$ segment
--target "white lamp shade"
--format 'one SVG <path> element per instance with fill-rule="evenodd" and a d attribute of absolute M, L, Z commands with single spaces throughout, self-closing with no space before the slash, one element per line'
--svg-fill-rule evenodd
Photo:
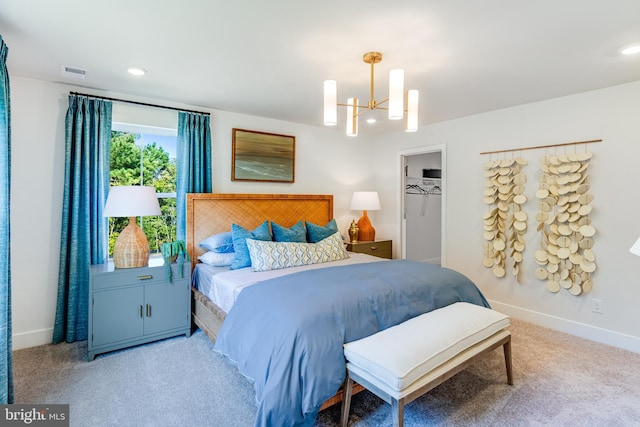
<path fill-rule="evenodd" d="M 381 208 L 378 193 L 374 191 L 365 191 L 363 192 L 354 192 L 352 198 L 350 209 L 353 210 L 380 210 Z"/>
<path fill-rule="evenodd" d="M 337 123 L 337 84 L 335 80 L 325 80 L 324 83 L 324 125 L 329 126 L 335 126 Z"/>
<path fill-rule="evenodd" d="M 106 217 L 131 217 L 160 215 L 161 212 L 154 186 L 115 186 L 110 188 L 103 214 Z"/>
<path fill-rule="evenodd" d="M 390 120 L 398 120 L 403 118 L 404 108 L 404 71 L 401 69 L 395 69 L 390 71 L 389 78 L 389 101 L 388 116 Z"/>
<path fill-rule="evenodd" d="M 406 132 L 416 132 L 418 127 L 418 110 L 419 92 L 416 90 L 408 90 L 407 93 L 407 103 L 408 111 L 407 113 Z"/>
<path fill-rule="evenodd" d="M 632 254 L 640 256 L 640 237 L 632 246 L 630 249 L 630 251 Z"/>

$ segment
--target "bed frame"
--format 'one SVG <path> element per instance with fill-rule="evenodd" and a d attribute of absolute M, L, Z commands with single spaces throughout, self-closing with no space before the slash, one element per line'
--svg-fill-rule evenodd
<path fill-rule="evenodd" d="M 198 261 L 197 257 L 205 252 L 197 243 L 213 234 L 231 230 L 232 222 L 249 229 L 255 228 L 266 220 L 275 222 L 285 227 L 290 227 L 302 219 L 323 226 L 333 218 L 333 195 L 263 194 L 232 194 L 188 193 L 187 198 L 187 221 L 186 238 L 187 250 L 191 258 L 192 271 Z M 192 287 L 192 318 L 195 326 L 200 328 L 214 342 L 225 317 L 226 313 L 203 294 Z M 322 405 L 321 410 L 342 401 L 342 393 L 340 390 L 336 395 L 328 400 Z"/>
<path fill-rule="evenodd" d="M 251 230 L 267 220 L 273 221 L 285 227 L 289 227 L 303 219 L 322 226 L 333 218 L 333 195 L 233 194 L 189 193 L 187 197 L 187 219 L 186 238 L 187 248 L 192 264 L 192 272 L 198 262 L 198 257 L 206 251 L 198 246 L 198 242 L 214 234 L 231 230 L 231 225 L 235 223 Z M 201 328 L 214 342 L 226 313 L 197 290 L 193 288 L 192 318 L 196 326 Z"/>

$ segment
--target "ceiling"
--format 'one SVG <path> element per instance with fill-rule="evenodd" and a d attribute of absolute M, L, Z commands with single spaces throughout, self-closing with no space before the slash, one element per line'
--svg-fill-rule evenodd
<path fill-rule="evenodd" d="M 362 62 L 363 53 L 374 50 L 383 53 L 383 61 L 376 65 L 376 99 L 386 98 L 388 71 L 393 68 L 405 69 L 405 89 L 420 89 L 420 125 L 442 121 L 516 105 L 640 80 L 640 56 L 620 56 L 620 47 L 640 42 L 640 0 L 413 0 L 393 1 L 208 0 L 173 1 L 165 0 L 0 0 L 0 33 L 9 47 L 8 66 L 10 75 L 67 83 L 170 103 L 178 103 L 308 124 L 322 126 L 322 89 L 324 79 L 338 80 L 338 103 L 354 96 L 366 101 L 369 96 L 369 65 Z M 383 119 L 373 126 L 360 125 L 360 133 L 372 135 L 402 128 L 401 124 Z M 85 80 L 74 80 L 61 76 L 61 65 L 87 70 Z M 125 69 L 133 65 L 149 70 L 145 77 L 131 77 Z M 344 110 L 339 110 L 339 127 L 344 128 Z"/>

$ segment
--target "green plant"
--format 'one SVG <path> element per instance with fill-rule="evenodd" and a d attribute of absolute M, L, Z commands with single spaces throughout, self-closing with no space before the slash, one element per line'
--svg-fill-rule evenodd
<path fill-rule="evenodd" d="M 168 279 L 170 282 L 172 277 L 171 268 L 171 263 L 178 261 L 180 274 L 181 279 L 183 276 L 183 265 L 185 260 L 190 262 L 190 258 L 187 252 L 185 242 L 181 240 L 168 242 L 161 244 L 161 253 L 165 262 L 164 262 L 167 272 Z"/>

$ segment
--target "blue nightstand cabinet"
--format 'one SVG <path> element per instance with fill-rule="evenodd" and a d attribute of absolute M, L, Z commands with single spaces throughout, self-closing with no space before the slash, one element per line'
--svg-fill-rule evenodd
<path fill-rule="evenodd" d="M 191 333 L 190 284 L 190 263 L 184 263 L 182 278 L 177 263 L 172 264 L 172 281 L 168 281 L 166 266 L 157 263 L 148 267 L 125 269 L 115 269 L 112 264 L 94 265 L 90 267 L 88 357 L 90 361 L 98 354 L 183 334 L 188 337 Z"/>

